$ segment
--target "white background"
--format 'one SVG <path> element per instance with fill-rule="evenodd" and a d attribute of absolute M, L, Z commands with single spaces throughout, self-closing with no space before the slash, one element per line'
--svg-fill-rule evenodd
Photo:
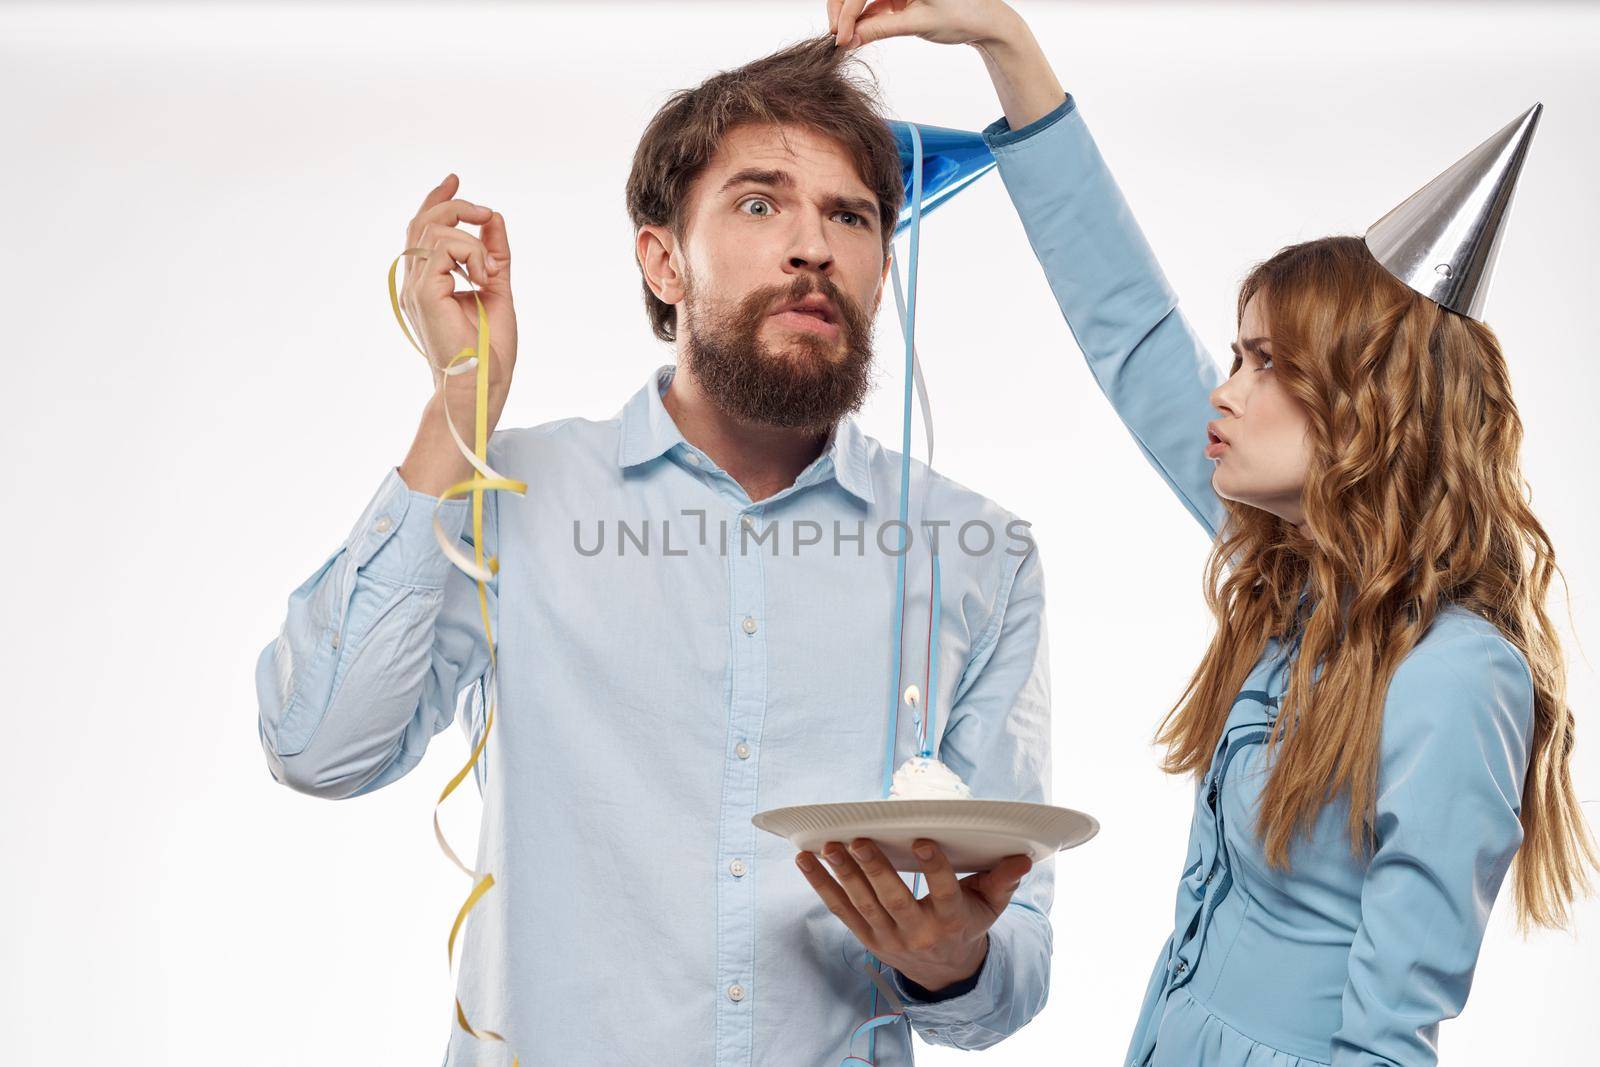
<path fill-rule="evenodd" d="M 622 195 L 642 126 L 670 92 L 825 28 L 823 0 L 786 2 L 527 5 L 11 6 L 0 10 L 0 196 L 8 210 L 0 277 L 10 383 L 0 430 L 6 576 L 0 957 L 0 1059 L 21 1063 L 436 1064 L 450 1007 L 444 938 L 466 885 L 435 848 L 427 822 L 433 798 L 467 752 L 459 730 L 441 736 L 416 774 L 359 802 L 327 803 L 276 786 L 258 749 L 253 664 L 282 621 L 288 593 L 342 540 L 388 468 L 401 462 L 431 386 L 390 314 L 384 276 L 423 194 L 453 169 L 467 197 L 505 213 L 516 258 L 523 355 L 504 426 L 613 413 L 671 351 L 648 334 Z M 1570 582 L 1577 633 L 1597 634 L 1595 266 L 1600 240 L 1600 16 L 1579 5 L 1050 4 L 1018 3 L 1090 124 L 1201 335 L 1219 355 L 1233 336 L 1234 290 L 1249 265 L 1287 243 L 1365 226 L 1538 99 L 1547 107 L 1512 216 L 1487 314 L 1506 346 L 1527 431 L 1525 470 Z M 1060 860 L 1054 986 L 1045 1012 L 981 1063 L 1117 1063 L 1170 917 L 1191 786 L 1158 773 L 1150 736 L 1201 654 L 1210 628 L 1199 588 L 1207 542 L 1119 425 L 1078 355 L 997 175 L 932 216 L 924 232 L 918 336 L 939 424 L 939 467 L 1034 522 L 1050 586 L 1058 802 L 1096 813 L 1103 834 Z M 1441 1030 L 1444 1063 L 1593 1063 L 1600 902 L 1581 905 L 1576 932 L 1515 936 L 1508 888 L 1498 900 L 1467 1011 Z M 902 39 L 866 49 L 896 116 L 977 131 L 1001 113 L 977 54 Z M 1554 609 L 1568 638 L 1581 795 L 1600 799 L 1600 683 L 1572 635 L 1559 589 Z M 882 378 L 862 424 L 881 440 L 898 441 L 898 331 L 887 299 L 877 330 Z M 470 838 L 477 799 L 465 790 L 450 825 Z M 932 1048 L 923 1063 L 970 1062 Z"/>

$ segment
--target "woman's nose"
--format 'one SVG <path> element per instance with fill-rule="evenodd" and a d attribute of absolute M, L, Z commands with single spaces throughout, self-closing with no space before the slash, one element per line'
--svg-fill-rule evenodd
<path fill-rule="evenodd" d="M 1209 397 L 1210 404 L 1220 412 L 1230 417 L 1238 417 L 1240 411 L 1234 404 L 1229 387 L 1232 382 L 1232 378 L 1213 389 Z"/>

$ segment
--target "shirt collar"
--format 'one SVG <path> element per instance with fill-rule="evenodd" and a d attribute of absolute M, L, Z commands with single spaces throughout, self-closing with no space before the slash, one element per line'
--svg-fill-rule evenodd
<path fill-rule="evenodd" d="M 627 468 L 653 460 L 676 446 L 691 450 L 662 401 L 661 395 L 670 384 L 676 370 L 675 364 L 665 364 L 653 371 L 645 384 L 625 405 L 620 413 L 621 429 L 618 457 L 619 467 Z M 869 505 L 874 502 L 868 455 L 868 439 L 848 414 L 835 423 L 823 452 L 797 480 L 797 484 L 820 480 L 828 473 L 823 467 L 830 468 L 835 479 L 842 488 Z"/>

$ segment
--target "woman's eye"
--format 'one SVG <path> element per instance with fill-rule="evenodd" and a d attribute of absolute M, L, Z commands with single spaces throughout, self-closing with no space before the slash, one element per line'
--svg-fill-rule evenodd
<path fill-rule="evenodd" d="M 1271 369 L 1273 364 L 1272 357 L 1262 354 L 1260 357 L 1261 366 L 1257 369 L 1262 370 Z"/>

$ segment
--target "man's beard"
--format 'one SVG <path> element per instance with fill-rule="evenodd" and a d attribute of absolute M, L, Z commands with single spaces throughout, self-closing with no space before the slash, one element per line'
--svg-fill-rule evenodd
<path fill-rule="evenodd" d="M 826 431 L 845 415 L 859 410 L 869 390 L 873 324 L 857 305 L 828 280 L 809 273 L 799 275 L 791 286 L 758 287 L 725 313 L 697 298 L 692 278 L 685 276 L 685 304 L 688 327 L 682 355 L 703 393 L 723 411 L 739 419 L 777 427 Z M 759 334 L 778 305 L 819 292 L 836 308 L 839 335 L 832 338 L 803 330 L 785 330 L 777 352 Z"/>

